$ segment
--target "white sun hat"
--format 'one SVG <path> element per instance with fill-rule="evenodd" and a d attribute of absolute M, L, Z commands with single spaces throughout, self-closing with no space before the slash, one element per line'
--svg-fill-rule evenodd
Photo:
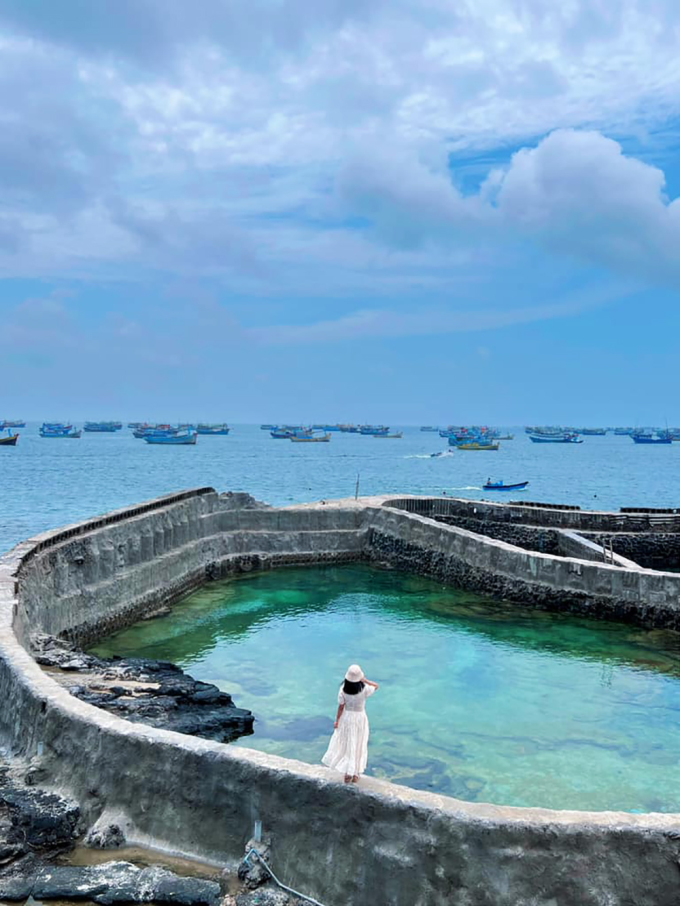
<path fill-rule="evenodd" d="M 351 682 L 359 682 L 364 679 L 364 674 L 362 668 L 356 664 L 352 664 L 348 669 L 345 675 L 345 679 Z"/>

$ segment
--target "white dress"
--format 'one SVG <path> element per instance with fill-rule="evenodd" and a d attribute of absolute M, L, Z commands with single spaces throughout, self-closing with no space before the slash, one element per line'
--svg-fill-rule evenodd
<path fill-rule="evenodd" d="M 365 771 L 367 763 L 369 732 L 369 724 L 365 709 L 366 699 L 375 692 L 375 687 L 365 684 L 363 689 L 356 695 L 345 694 L 341 685 L 338 696 L 338 704 L 344 704 L 344 709 L 339 721 L 338 728 L 334 730 L 328 749 L 322 759 L 323 764 L 346 775 L 359 776 Z"/>

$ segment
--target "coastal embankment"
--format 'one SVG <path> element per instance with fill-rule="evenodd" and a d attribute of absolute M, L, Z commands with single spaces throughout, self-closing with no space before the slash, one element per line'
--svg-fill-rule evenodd
<path fill-rule="evenodd" d="M 272 863 L 278 876 L 329 906 L 445 906 L 624 906 L 671 906 L 680 896 L 680 815 L 576 812 L 469 803 L 368 778 L 349 790 L 324 768 L 129 721 L 73 696 L 33 658 L 34 639 L 48 634 L 82 646 L 172 603 L 205 582 L 257 569 L 328 562 L 379 561 L 511 601 L 653 626 L 680 628 L 680 575 L 638 567 L 633 548 L 623 557 L 604 542 L 617 532 L 632 538 L 656 533 L 648 515 L 608 514 L 432 498 L 382 497 L 270 508 L 243 494 L 219 494 L 203 487 L 128 508 L 25 541 L 0 560 L 0 740 L 16 755 L 39 759 L 46 783 L 76 799 L 90 825 L 120 824 L 129 840 L 234 866 L 243 856 L 244 846 L 260 822 L 272 844 Z M 680 529 L 680 518 L 668 515 L 659 529 L 675 537 Z"/>

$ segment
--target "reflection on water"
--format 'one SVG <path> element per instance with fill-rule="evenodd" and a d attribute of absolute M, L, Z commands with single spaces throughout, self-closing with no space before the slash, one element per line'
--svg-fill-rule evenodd
<path fill-rule="evenodd" d="M 680 637 L 678 633 L 554 615 L 492 601 L 413 576 L 356 565 L 327 568 L 279 570 L 210 585 L 176 606 L 170 616 L 138 624 L 106 640 L 95 651 L 100 654 L 141 655 L 174 661 L 200 679 L 215 683 L 256 714 L 255 734 L 237 744 L 318 764 L 330 737 L 338 687 L 347 664 L 358 661 L 382 689 L 368 704 L 372 733 L 368 773 L 408 785 L 466 799 L 516 805 L 602 810 L 680 811 Z"/>

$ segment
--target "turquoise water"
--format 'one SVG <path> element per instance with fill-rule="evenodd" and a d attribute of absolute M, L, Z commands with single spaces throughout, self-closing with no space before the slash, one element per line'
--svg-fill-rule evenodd
<path fill-rule="evenodd" d="M 414 787 L 479 801 L 563 809 L 680 811 L 680 634 L 529 611 L 397 572 L 354 566 L 279 570 L 210 585 L 176 606 L 170 616 L 140 623 L 111 637 L 96 649 L 99 654 L 141 655 L 174 661 L 196 676 L 233 694 L 237 704 L 252 709 L 257 718 L 255 733 L 236 744 L 318 764 L 331 734 L 338 686 L 348 664 L 357 660 L 381 688 L 368 704 L 371 733 L 368 773 Z"/>
<path fill-rule="evenodd" d="M 206 484 L 221 490 L 244 490 L 275 505 L 353 495 L 358 473 L 362 494 L 401 493 L 439 494 L 443 491 L 465 497 L 486 496 L 480 487 L 489 475 L 511 481 L 531 481 L 523 495 L 526 499 L 577 504 L 595 510 L 634 505 L 680 506 L 680 444 L 656 447 L 636 446 L 628 437 L 589 437 L 580 445 L 533 445 L 519 428 L 514 441 L 502 442 L 499 452 L 457 452 L 439 459 L 429 459 L 429 452 L 448 449 L 444 439 L 407 427 L 402 440 L 381 440 L 349 434 L 334 434 L 330 444 L 305 445 L 273 440 L 256 426 L 236 426 L 229 437 L 200 437 L 196 447 L 158 447 L 134 439 L 128 429 L 113 435 L 84 434 L 80 440 L 54 440 L 39 438 L 37 424 L 30 424 L 21 431 L 17 448 L 0 447 L 0 552 L 38 532 L 170 492 Z M 497 492 L 492 499 L 515 499 Z"/>

